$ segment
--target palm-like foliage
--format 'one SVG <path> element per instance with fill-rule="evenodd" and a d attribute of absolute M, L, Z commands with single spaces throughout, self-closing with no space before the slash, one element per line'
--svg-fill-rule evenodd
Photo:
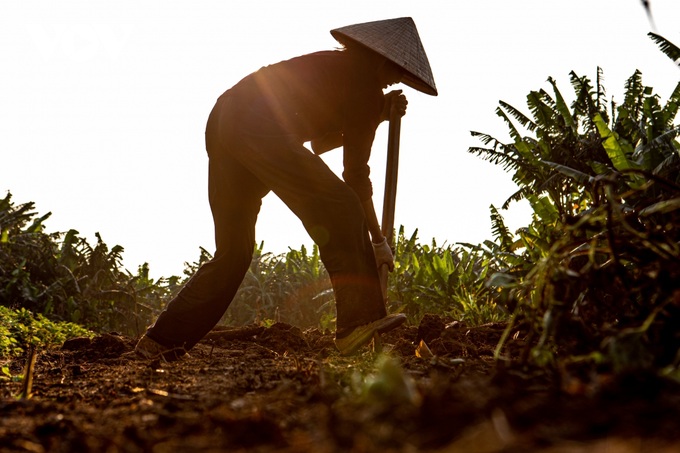
<path fill-rule="evenodd" d="M 96 245 L 92 246 L 74 230 L 63 233 L 45 234 L 43 223 L 51 214 L 36 217 L 32 202 L 15 206 L 9 193 L 0 203 L 0 305 L 44 314 L 54 319 L 77 322 L 99 330 L 115 330 L 136 335 L 141 333 L 159 311 L 163 302 L 178 288 L 179 278 L 160 279 L 154 282 L 149 277 L 148 265 L 141 266 L 137 275 L 132 275 L 122 268 L 123 248 L 117 245 L 109 249 L 98 233 Z"/>
<path fill-rule="evenodd" d="M 485 146 L 470 148 L 471 152 L 512 172 L 519 189 L 508 201 L 525 197 L 535 211 L 531 225 L 518 231 L 518 242 L 509 240 L 496 211 L 492 208 L 495 236 L 506 254 L 514 254 L 517 260 L 505 260 L 511 266 L 489 278 L 488 286 L 502 288 L 515 321 L 522 319 L 530 332 L 525 358 L 543 364 L 552 362 L 559 350 L 568 344 L 571 354 L 594 351 L 617 371 L 637 367 L 662 366 L 672 361 L 680 345 L 669 333 L 679 317 L 680 245 L 680 145 L 676 139 L 680 128 L 674 124 L 680 103 L 680 82 L 664 104 L 643 82 L 638 70 L 626 81 L 622 105 L 608 104 L 602 82 L 602 72 L 598 69 L 595 83 L 572 72 L 570 76 L 574 100 L 568 107 L 554 80 L 550 78 L 551 94 L 543 90 L 531 92 L 527 98 L 528 115 L 502 101 L 496 113 L 507 123 L 511 141 L 506 143 L 484 134 L 474 133 Z M 663 40 L 662 50 L 673 59 L 677 48 Z"/>
<path fill-rule="evenodd" d="M 0 287 L 0 304 L 15 308 L 22 305 L 30 309 L 38 307 L 42 302 L 50 299 L 51 271 L 56 266 L 54 255 L 56 251 L 52 239 L 43 233 L 43 221 L 49 217 L 50 213 L 35 219 L 34 203 L 27 203 L 15 206 L 11 200 L 9 192 L 4 199 L 0 200 L 0 276 L 2 276 Z"/>
<path fill-rule="evenodd" d="M 612 104 L 610 112 L 603 96 L 605 92 L 601 84 L 602 74 L 598 68 L 597 83 L 593 84 L 587 77 L 581 77 L 572 72 L 570 76 L 575 98 L 569 108 L 552 78 L 547 79 L 552 86 L 553 96 L 544 90 L 532 91 L 527 97 L 527 104 L 531 113 L 529 117 L 503 101 L 495 112 L 507 123 L 512 142 L 505 143 L 486 134 L 472 132 L 473 136 L 480 138 L 485 147 L 471 147 L 469 151 L 511 172 L 520 189 L 505 202 L 504 209 L 512 200 L 527 199 L 542 219 L 542 224 L 556 213 L 555 221 L 565 224 L 577 214 L 591 208 L 599 202 L 595 190 L 596 178 L 616 172 L 637 170 L 677 181 L 679 159 L 675 139 L 680 130 L 672 125 L 680 105 L 680 83 L 675 89 L 666 103 L 662 105 L 649 87 L 643 85 L 640 72 L 636 71 L 626 82 L 623 104 L 618 107 Z M 625 182 L 630 187 L 639 186 L 642 180 L 640 173 L 630 172 Z M 522 135 L 515 122 L 533 135 Z M 546 206 L 546 197 L 552 207 Z"/>
<path fill-rule="evenodd" d="M 651 32 L 647 34 L 659 47 L 661 51 L 674 61 L 674 62 L 680 66 L 680 47 L 679 47 L 660 35 Z"/>
<path fill-rule="evenodd" d="M 596 114 L 607 117 L 606 106 L 603 100 L 604 90 L 601 84 L 601 72 L 598 68 L 597 82 L 594 86 L 588 78 L 577 76 L 573 71 L 570 75 L 576 98 L 569 108 L 553 78 L 548 79 L 552 89 L 552 94 L 544 90 L 532 91 L 527 97 L 529 116 L 507 103 L 501 101 L 496 113 L 507 125 L 512 142 L 506 143 L 484 134 L 472 132 L 473 136 L 480 137 L 487 147 L 471 147 L 469 151 L 513 173 L 513 179 L 520 189 L 509 198 L 502 207 L 506 208 L 513 200 L 527 199 L 533 204 L 542 196 L 548 196 L 556 209 L 560 220 L 564 221 L 580 210 L 584 202 L 592 199 L 587 187 L 577 184 L 569 177 L 556 170 L 554 164 L 583 173 L 591 173 L 593 162 L 606 162 L 607 156 L 600 144 L 601 138 L 592 119 Z M 523 136 L 522 129 L 532 134 Z"/>

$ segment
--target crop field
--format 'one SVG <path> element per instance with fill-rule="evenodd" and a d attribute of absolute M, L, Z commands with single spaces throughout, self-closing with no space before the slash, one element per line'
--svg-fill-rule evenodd
<path fill-rule="evenodd" d="M 181 287 L 211 255 L 204 248 L 195 262 L 186 264 L 184 275 L 151 280 L 147 264 L 132 272 L 122 268 L 122 246 L 108 247 L 101 236 L 91 245 L 75 230 L 48 234 L 32 203 L 15 204 L 9 192 L 0 204 L 0 451 L 17 452 L 201 452 L 206 451 L 379 452 L 663 452 L 680 451 L 680 216 L 680 126 L 675 123 L 680 105 L 680 83 L 666 100 L 655 94 L 636 70 L 626 82 L 616 104 L 605 95 L 602 69 L 592 78 L 571 72 L 569 95 L 550 77 L 546 87 L 528 93 L 526 111 L 501 101 L 495 113 L 508 128 L 509 140 L 474 131 L 481 144 L 467 151 L 510 172 L 518 188 L 501 207 L 490 206 L 491 239 L 479 244 L 421 242 L 416 232 L 395 231 L 395 268 L 388 280 L 388 312 L 406 314 L 407 322 L 352 358 L 339 356 L 334 344 L 335 313 L 333 293 L 317 248 L 294 250 L 276 257 L 255 243 L 252 263 L 236 297 L 219 324 L 180 361 L 132 360 L 125 355 Z M 514 232 L 505 227 L 503 208 L 518 200 L 527 200 L 534 212 L 530 224 Z M 664 54 L 677 62 L 680 48 L 660 36 L 649 34 Z"/>

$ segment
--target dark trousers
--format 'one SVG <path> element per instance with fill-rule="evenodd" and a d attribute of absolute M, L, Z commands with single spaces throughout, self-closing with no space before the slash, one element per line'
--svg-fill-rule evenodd
<path fill-rule="evenodd" d="M 216 252 L 213 259 L 201 267 L 180 292 L 167 306 L 147 333 L 150 338 L 168 347 L 182 347 L 188 350 L 216 325 L 230 304 L 250 265 L 255 243 L 255 226 L 262 198 L 271 190 L 298 216 L 313 240 L 319 247 L 320 257 L 330 276 L 335 295 L 338 329 L 354 327 L 386 316 L 375 260 L 361 203 L 354 191 L 331 171 L 325 163 L 280 127 L 273 119 L 250 114 L 247 105 L 227 91 L 218 101 L 209 118 L 206 133 L 206 145 L 209 157 L 209 199 L 215 227 Z"/>

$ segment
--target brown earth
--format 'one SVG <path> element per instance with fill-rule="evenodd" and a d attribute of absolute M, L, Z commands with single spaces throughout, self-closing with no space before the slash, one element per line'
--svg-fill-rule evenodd
<path fill-rule="evenodd" d="M 302 331 L 288 325 L 215 330 L 186 357 L 178 362 L 128 360 L 120 355 L 132 349 L 135 340 L 114 334 L 68 341 L 61 349 L 38 352 L 31 398 L 18 400 L 22 382 L 0 381 L 0 452 L 203 452 L 240 451 L 333 452 L 426 452 L 639 452 L 680 451 L 680 387 L 653 376 L 630 375 L 615 379 L 598 373 L 580 377 L 564 372 L 556 376 L 493 361 L 493 352 L 505 326 L 491 325 L 470 328 L 427 315 L 419 327 L 403 327 L 382 337 L 382 354 L 370 349 L 351 359 L 338 356 L 330 332 Z M 522 350 L 521 331 L 511 339 L 509 351 Z M 21 375 L 23 362 L 10 362 L 11 374 Z M 415 353 L 421 338 L 430 349 L 421 348 Z"/>

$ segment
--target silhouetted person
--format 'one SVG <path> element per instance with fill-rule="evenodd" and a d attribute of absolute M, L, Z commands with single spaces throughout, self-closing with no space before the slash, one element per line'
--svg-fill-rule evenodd
<path fill-rule="evenodd" d="M 404 314 L 387 315 L 377 269 L 383 264 L 393 269 L 392 251 L 381 231 L 373 205 L 368 162 L 376 129 L 393 105 L 402 116 L 408 103 L 400 90 L 383 95 L 383 89 L 401 81 L 428 94 L 437 94 L 430 68 L 414 23 L 409 17 L 354 25 L 330 31 L 343 46 L 342 50 L 316 52 L 264 67 L 243 79 L 219 97 L 208 119 L 206 131 L 206 146 L 209 158 L 209 199 L 215 226 L 216 251 L 213 259 L 200 268 L 137 344 L 135 355 L 150 358 L 161 354 L 167 359 L 175 358 L 190 349 L 214 327 L 229 306 L 249 267 L 254 249 L 256 219 L 264 196 L 271 190 L 297 215 L 316 244 L 333 286 L 337 312 L 336 346 L 343 355 L 352 354 L 371 341 L 374 334 L 388 331 L 405 322 Z M 317 155 L 339 146 L 343 148 L 343 179 L 338 178 Z M 313 152 L 303 145 L 310 141 Z"/>

